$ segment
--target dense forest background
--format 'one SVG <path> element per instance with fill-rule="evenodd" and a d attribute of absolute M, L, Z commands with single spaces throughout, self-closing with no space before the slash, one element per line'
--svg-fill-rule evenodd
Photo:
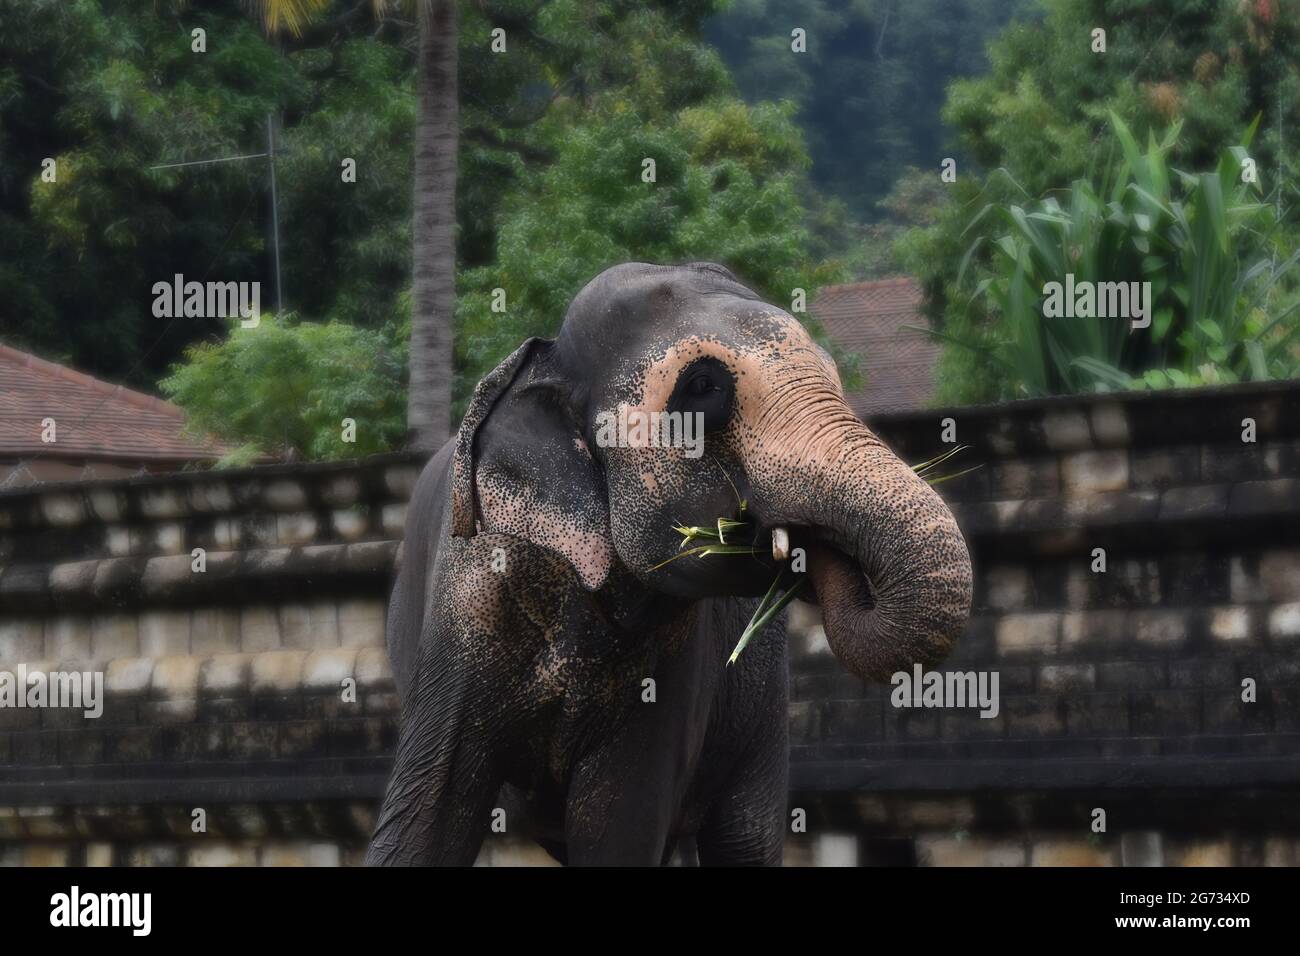
<path fill-rule="evenodd" d="M 908 272 L 923 284 L 945 351 L 941 399 L 973 401 L 1065 390 L 1211 382 L 1295 374 L 1295 146 L 1300 128 L 1300 4 L 1295 0 L 478 0 L 461 4 L 456 343 L 457 398 L 528 334 L 553 334 L 574 291 L 603 267 L 624 259 L 725 261 L 775 303 L 830 283 Z M 0 0 L 0 340 L 104 377 L 173 396 L 201 425 L 262 450 L 279 447 L 321 456 L 320 425 L 347 413 L 373 422 L 353 454 L 392 446 L 402 435 L 402 372 L 410 326 L 411 198 L 416 26 L 398 3 L 380 17 L 369 0 L 320 0 L 299 34 L 269 31 L 245 0 Z M 1022 286 L 1075 266 L 1156 277 L 1162 297 L 1160 337 L 1135 352 L 1128 343 L 1049 341 L 1026 325 Z M 274 130 L 285 309 L 255 339 L 219 319 L 156 319 L 151 286 L 172 277 L 262 282 L 264 310 L 275 303 L 267 160 L 156 167 L 267 152 L 269 121 Z M 1260 175 L 1246 184 L 1237 175 L 1246 150 Z M 657 159 L 656 183 L 639 178 L 646 156 Z M 267 408 L 298 408 L 295 429 Z M 956 159 L 956 182 L 940 180 L 944 158 Z M 1109 33 L 1104 54 L 1091 48 L 1098 25 Z M 506 51 L 492 51 L 492 30 L 505 30 Z M 793 30 L 805 31 L 806 51 L 791 50 Z M 355 183 L 340 174 L 346 159 L 356 160 Z M 205 52 L 194 51 L 194 29 L 205 31 Z M 56 161 L 55 182 L 41 176 L 47 159 Z"/>

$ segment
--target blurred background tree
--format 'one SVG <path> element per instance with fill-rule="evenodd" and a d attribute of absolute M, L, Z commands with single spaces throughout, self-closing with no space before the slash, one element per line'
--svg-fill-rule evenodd
<path fill-rule="evenodd" d="M 1182 126 L 1164 159 L 1174 171 L 1207 175 L 1216 170 L 1225 151 L 1240 143 L 1258 118 L 1250 152 L 1258 168 L 1259 184 L 1251 195 L 1272 208 L 1276 228 L 1266 224 L 1270 268 L 1286 260 L 1300 244 L 1296 202 L 1295 132 L 1300 124 L 1300 6 L 1298 0 L 1043 0 L 1046 17 L 1013 23 L 988 46 L 992 66 L 987 74 L 951 83 L 943 115 L 976 165 L 963 171 L 933 214 L 934 223 L 901 236 L 893 251 L 928 293 L 931 322 L 950 337 L 939 366 L 937 402 L 989 402 L 1036 391 L 992 357 L 990 348 L 1009 337 L 1007 314 L 984 296 L 972 296 L 972 288 L 999 273 L 994 242 L 974 243 L 1000 216 L 973 221 L 984 209 L 1006 212 L 1019 205 L 1056 198 L 1069 210 L 1067 191 L 1105 196 L 1124 159 L 1110 117 L 1117 116 L 1140 144 L 1161 136 L 1175 122 Z M 1270 306 L 1282 315 L 1298 293 L 1292 271 L 1269 288 Z M 1233 275 L 1242 275 L 1255 264 L 1256 244 L 1234 246 L 1242 255 L 1231 263 Z M 1167 354 L 1159 347 L 1128 371 L 1139 375 Z M 1106 53 L 1091 52 L 1091 30 L 1106 27 Z M 1228 314 L 1214 317 L 1245 333 L 1253 327 Z M 1113 376 L 1108 385 L 1091 378 L 1085 387 L 1116 387 Z M 1234 308 L 1248 309 L 1253 297 L 1234 302 Z M 1060 379 L 1054 388 L 1072 387 Z"/>
<path fill-rule="evenodd" d="M 1299 0 L 1014 0 L 476 0 L 459 6 L 459 134 L 456 201 L 455 401 L 460 408 L 472 383 L 527 335 L 553 333 L 573 292 L 601 268 L 624 259 L 721 259 L 778 304 L 827 282 L 910 272 L 924 284 L 938 330 L 955 341 L 1005 342 L 997 300 L 974 291 L 1001 268 L 992 251 L 1006 218 L 991 213 L 967 232 L 980 209 L 1034 208 L 1083 181 L 1100 197 L 1121 161 L 1107 117 L 1118 115 L 1139 143 L 1182 122 L 1165 158 L 1172 170 L 1209 174 L 1259 115 L 1252 151 L 1262 182 L 1251 202 L 1274 208 L 1270 268 L 1298 247 L 1294 196 Z M 410 336 L 413 168 L 418 30 L 409 5 L 358 0 L 299 0 L 299 29 L 268 37 L 247 1 L 0 0 L 0 336 L 6 342 L 144 389 L 199 355 L 188 346 L 228 342 L 228 326 L 218 319 L 155 320 L 151 284 L 173 277 L 273 282 L 265 160 L 154 170 L 150 166 L 264 152 L 267 114 L 278 117 L 277 165 L 285 299 L 299 336 L 313 323 L 346 324 L 394 347 Z M 938 377 L 943 401 L 989 400 L 1023 391 L 987 352 L 951 344 Z M 198 389 L 174 391 L 195 417 L 222 427 Z M 1269 315 L 1292 290 L 1287 278 L 1270 291 Z M 940 182 L 939 162 L 957 158 L 957 183 Z M 1092 54 L 1089 34 L 1104 24 L 1108 52 Z M 807 54 L 790 53 L 793 29 L 807 30 Z M 657 183 L 640 181 L 642 159 L 656 159 Z M 41 182 L 41 161 L 57 159 L 58 181 Z M 194 28 L 206 30 L 207 53 L 191 51 Z M 342 159 L 356 159 L 356 183 L 342 181 Z M 492 52 L 492 29 L 505 29 L 506 53 Z M 495 288 L 505 290 L 505 312 L 490 310 Z M 404 401 L 402 375 L 384 385 Z M 323 446 L 297 438 L 298 454 Z"/>

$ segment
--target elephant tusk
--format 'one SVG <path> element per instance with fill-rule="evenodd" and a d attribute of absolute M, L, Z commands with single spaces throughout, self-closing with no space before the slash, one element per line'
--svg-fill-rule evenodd
<path fill-rule="evenodd" d="M 772 534 L 772 555 L 774 560 L 783 561 L 789 558 L 790 550 L 788 530 L 783 527 L 778 527 L 773 529 Z"/>

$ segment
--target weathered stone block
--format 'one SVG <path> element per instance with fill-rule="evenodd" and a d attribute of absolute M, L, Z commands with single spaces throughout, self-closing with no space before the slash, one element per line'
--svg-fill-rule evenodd
<path fill-rule="evenodd" d="M 159 488 L 141 489 L 139 493 L 139 502 L 142 513 L 147 517 L 153 519 L 179 518 L 186 513 L 186 501 L 178 488 L 160 487 Z"/>
<path fill-rule="evenodd" d="M 315 540 L 318 530 L 316 517 L 308 512 L 295 513 L 278 515 L 276 519 L 277 531 L 277 542 L 282 545 L 300 545 L 307 544 Z"/>
<path fill-rule="evenodd" d="M 241 649 L 241 616 L 238 608 L 208 608 L 194 610 L 191 619 L 191 653 L 203 657 L 219 654 L 238 653 Z"/>
<path fill-rule="evenodd" d="M 240 527 L 238 519 L 220 518 L 213 522 L 213 537 L 216 548 L 224 550 L 233 550 L 239 547 L 241 543 Z"/>
<path fill-rule="evenodd" d="M 281 646 L 281 638 L 279 626 L 279 618 L 276 608 L 268 606 L 252 606 L 241 609 L 241 649 L 246 652 L 259 652 L 277 649 Z"/>
<path fill-rule="evenodd" d="M 141 583 L 145 593 L 152 596 L 171 594 L 189 584 L 193 574 L 191 557 L 187 554 L 152 557 L 146 562 Z"/>
<path fill-rule="evenodd" d="M 298 481 L 286 478 L 276 480 L 267 484 L 262 493 L 262 499 L 266 506 L 277 511 L 295 511 L 307 507 L 307 497 L 303 487 Z"/>
<path fill-rule="evenodd" d="M 414 465 L 394 465 L 386 469 L 384 473 L 385 486 L 389 493 L 403 500 L 408 500 L 412 494 L 421 469 Z"/>
<path fill-rule="evenodd" d="M 132 539 L 131 530 L 124 526 L 106 526 L 105 531 L 105 547 L 108 554 L 113 557 L 124 557 L 132 554 Z"/>
<path fill-rule="evenodd" d="M 339 845 L 327 843 L 296 842 L 294 843 L 272 843 L 263 846 L 261 852 L 261 865 L 265 867 L 336 867 L 341 865 L 341 853 Z"/>
<path fill-rule="evenodd" d="M 1127 735 L 1129 727 L 1129 705 L 1127 692 L 1096 691 L 1085 694 L 1069 695 L 1063 699 L 1066 732 L 1073 738 Z"/>
<path fill-rule="evenodd" d="M 1130 482 L 1136 487 L 1147 487 L 1162 488 L 1192 484 L 1200 481 L 1200 446 L 1191 445 L 1152 451 L 1134 450 L 1131 456 Z"/>
<path fill-rule="evenodd" d="M 147 693 L 150 687 L 154 664 L 152 658 L 140 657 L 126 657 L 110 661 L 105 672 L 105 689 L 109 694 L 139 696 Z"/>
<path fill-rule="evenodd" d="M 256 845 L 252 844 L 239 844 L 213 841 L 191 843 L 186 849 L 186 865 L 194 867 L 249 867 L 257 865 Z"/>
<path fill-rule="evenodd" d="M 340 690 L 343 679 L 353 677 L 358 654 L 358 648 L 336 648 L 311 652 L 305 660 L 302 676 L 302 685 L 313 690 Z"/>
<path fill-rule="evenodd" d="M 1113 848 L 1085 840 L 1058 839 L 1034 842 L 1030 852 L 1030 866 L 1069 867 L 1108 867 L 1116 865 L 1116 855 Z"/>
<path fill-rule="evenodd" d="M 45 647 L 43 625 L 39 618 L 0 618 L 0 665 L 13 665 L 42 659 Z"/>
<path fill-rule="evenodd" d="M 1130 697 L 1130 709 L 1133 733 L 1140 735 L 1174 735 L 1200 732 L 1200 693 L 1190 689 L 1135 691 Z"/>
<path fill-rule="evenodd" d="M 1158 831 L 1139 831 L 1122 833 L 1120 846 L 1121 864 L 1126 867 L 1159 867 L 1164 865 L 1162 837 Z"/>
<path fill-rule="evenodd" d="M 295 691 L 300 687 L 303 673 L 303 668 L 307 654 L 302 651 L 267 651 L 253 656 L 251 668 L 251 683 L 255 693 L 279 693 Z"/>
<path fill-rule="evenodd" d="M 923 865 L 941 867 L 987 867 L 1025 866 L 1027 861 L 1026 849 L 1022 843 L 1015 839 L 999 840 L 974 838 L 958 839 L 946 836 L 927 836 L 918 837 L 916 841 L 919 862 Z"/>
<path fill-rule="evenodd" d="M 1063 487 L 1066 494 L 1072 496 L 1082 496 L 1123 489 L 1128 486 L 1128 460 L 1126 452 L 1119 450 L 1078 452 L 1064 456 L 1061 463 Z"/>
<path fill-rule="evenodd" d="M 228 513 L 234 509 L 234 498 L 230 488 L 225 482 L 213 480 L 196 483 L 190 487 L 189 497 L 191 506 L 196 512 L 209 513 Z"/>
<path fill-rule="evenodd" d="M 1203 519 L 1221 516 L 1227 512 L 1229 495 L 1229 485 L 1198 485 L 1165 489 L 1161 495 L 1160 504 L 1160 518 L 1167 520 L 1184 520 Z"/>
<path fill-rule="evenodd" d="M 1129 445 L 1130 439 L 1127 416 L 1124 406 L 1118 402 L 1102 402 L 1094 405 L 1091 412 L 1091 419 L 1093 435 L 1097 444 L 1102 447 L 1123 447 Z"/>
<path fill-rule="evenodd" d="M 364 646 L 383 646 L 385 642 L 385 605 L 382 601 L 362 600 L 345 600 L 338 603 L 338 623 L 340 642 L 343 646 L 353 647 Z"/>
<path fill-rule="evenodd" d="M 1269 615 L 1268 632 L 1271 637 L 1287 639 L 1300 638 L 1300 601 L 1280 605 L 1272 609 Z"/>
<path fill-rule="evenodd" d="M 228 697 L 243 693 L 248 685 L 252 655 L 244 654 L 221 654 L 205 660 L 200 667 L 200 687 L 205 695 L 216 697 Z"/>
<path fill-rule="evenodd" d="M 1035 653 L 1042 654 L 1052 654 L 1056 652 L 1061 622 L 1061 615 L 1053 613 L 1009 614 L 998 622 L 996 633 L 996 646 L 999 654 Z"/>
<path fill-rule="evenodd" d="M 44 656 L 51 660 L 61 662 L 82 662 L 91 660 L 91 622 L 89 617 L 81 615 L 58 615 L 45 621 Z M 4 653 L 0 651 L 0 662 L 6 659 Z"/>
<path fill-rule="evenodd" d="M 1054 693 L 1017 696 L 1002 696 L 1000 719 L 1006 722 L 1009 737 L 1034 737 L 1063 735 L 1065 731 L 1065 709 L 1062 699 Z"/>
<path fill-rule="evenodd" d="M 1259 582 L 1263 592 L 1270 601 L 1288 602 L 1300 600 L 1300 549 L 1270 550 L 1261 555 L 1259 563 Z"/>
<path fill-rule="evenodd" d="M 100 564 L 97 560 L 56 564 L 50 571 L 49 586 L 56 605 L 69 599 L 93 593 L 95 578 Z"/>
<path fill-rule="evenodd" d="M 140 719 L 152 726 L 179 723 L 189 724 L 196 720 L 198 713 L 198 701 L 194 698 L 171 697 L 166 699 L 146 701 L 140 704 Z M 190 749 L 180 748 L 173 754 L 168 754 L 171 759 L 191 760 L 210 755 Z M 187 744 L 192 743 L 192 738 L 183 733 L 181 739 Z M 199 728 L 200 733 L 209 732 L 212 728 Z"/>
<path fill-rule="evenodd" d="M 360 688 L 367 690 L 388 690 L 394 687 L 390 664 L 386 648 L 381 647 L 363 647 L 358 650 L 355 666 L 355 676 Z"/>
<path fill-rule="evenodd" d="M 1031 582 L 1028 570 L 1020 565 L 998 565 L 990 568 L 984 576 L 984 582 L 987 605 L 999 609 L 1024 609 L 1031 606 Z"/>
<path fill-rule="evenodd" d="M 152 543 L 155 553 L 166 555 L 173 555 L 180 554 L 185 551 L 184 530 L 183 526 L 176 522 L 159 522 L 152 527 Z"/>
<path fill-rule="evenodd" d="M 198 696 L 200 671 L 203 659 L 188 655 L 180 656 L 162 656 L 155 662 L 152 684 L 152 690 L 155 697 L 178 699 L 192 699 Z"/>
<path fill-rule="evenodd" d="M 182 655 L 190 653 L 191 629 L 191 612 L 184 610 L 147 610 L 140 613 L 139 621 L 140 653 L 145 656 L 158 657 L 169 655 Z"/>
<path fill-rule="evenodd" d="M 1170 647 L 1178 646 L 1185 641 L 1188 630 L 1188 622 L 1183 612 L 1173 611 L 1139 610 L 1132 613 L 1132 619 L 1135 638 L 1141 643 L 1150 645 Z"/>
<path fill-rule="evenodd" d="M 1233 865 L 1233 853 L 1231 843 L 1227 840 L 1218 840 L 1176 844 L 1168 851 L 1168 865 L 1188 867 L 1229 867 Z"/>
<path fill-rule="evenodd" d="M 1063 409 L 1049 409 L 1044 412 L 1042 425 L 1045 442 L 1048 448 L 1055 451 L 1074 451 L 1091 448 L 1092 444 L 1092 437 L 1085 410 L 1077 408 L 1065 408 Z"/>
<path fill-rule="evenodd" d="M 79 493 L 53 493 L 40 496 L 41 513 L 45 521 L 56 527 L 68 527 L 82 524 L 87 518 L 85 502 Z"/>
<path fill-rule="evenodd" d="M 102 522 L 114 522 L 120 520 L 125 513 L 127 502 L 126 496 L 122 491 L 101 486 L 89 486 L 86 491 L 86 496 L 93 516 Z"/>
<path fill-rule="evenodd" d="M 1017 500 L 1054 495 L 1060 491 L 1060 471 L 1058 461 L 1055 456 L 1029 459 L 1000 461 L 990 466 L 989 477 L 991 496 L 998 500 Z"/>
<path fill-rule="evenodd" d="M 1052 664 L 1040 666 L 1038 686 L 1044 691 L 1081 692 L 1095 687 L 1097 680 L 1096 667 L 1092 664 L 1073 663 L 1069 664 Z"/>
<path fill-rule="evenodd" d="M 285 605 L 279 608 L 282 646 L 286 648 L 311 650 L 321 648 L 333 648 L 339 645 L 338 611 L 333 603 L 326 601 L 307 605 L 301 604 Z"/>
<path fill-rule="evenodd" d="M 91 656 L 94 660 L 109 661 L 118 658 L 136 657 L 140 653 L 139 644 L 138 624 L 136 616 L 132 614 L 100 614 L 92 618 Z"/>
<path fill-rule="evenodd" d="M 369 530 L 369 516 L 356 507 L 344 510 L 338 510 L 331 513 L 331 522 L 335 533 L 346 541 L 356 541 L 365 537 Z"/>
<path fill-rule="evenodd" d="M 1098 685 L 1104 689 L 1124 690 L 1161 688 L 1167 685 L 1166 663 L 1162 661 L 1107 661 L 1100 664 L 1098 670 Z"/>
<path fill-rule="evenodd" d="M 330 506 L 336 508 L 343 508 L 354 504 L 360 499 L 362 490 L 360 479 L 353 475 L 338 475 L 330 478 L 323 483 L 320 488 L 320 494 L 323 501 Z"/>
<path fill-rule="evenodd" d="M 382 527 L 385 533 L 395 538 L 401 537 L 404 531 L 407 507 L 405 503 L 383 505 L 382 511 Z"/>
<path fill-rule="evenodd" d="M 1252 638 L 1252 623 L 1249 609 L 1244 607 L 1220 607 L 1209 610 L 1209 629 L 1211 636 L 1220 641 L 1229 642 L 1243 642 Z"/>
<path fill-rule="evenodd" d="M 1267 480 L 1242 482 L 1232 486 L 1229 496 L 1228 512 L 1232 515 L 1245 516 L 1284 514 L 1290 513 L 1300 499 L 1300 478 L 1279 478 Z"/>

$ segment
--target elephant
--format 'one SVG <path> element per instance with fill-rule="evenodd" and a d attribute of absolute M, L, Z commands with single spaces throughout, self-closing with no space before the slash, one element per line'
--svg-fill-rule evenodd
<path fill-rule="evenodd" d="M 727 659 L 761 597 L 794 553 L 805 558 L 805 598 L 821 606 L 828 646 L 846 670 L 866 682 L 944 658 L 966 627 L 973 579 L 967 545 L 944 501 L 861 421 L 848 406 L 835 362 L 792 315 L 764 301 L 722 265 L 624 263 L 601 272 L 573 298 L 555 339 L 530 338 L 477 385 L 458 431 L 427 463 L 413 489 L 387 623 L 387 645 L 402 716 L 394 763 L 366 858 L 369 865 L 470 865 L 495 821 L 534 840 L 569 865 L 663 865 L 682 846 L 699 865 L 779 865 L 788 823 L 788 659 L 782 618 L 762 629 L 731 664 Z M 703 451 L 601 428 L 610 416 L 679 412 L 702 425 Z M 738 522 L 730 540 L 748 544 L 748 553 L 682 556 L 682 526 L 713 526 L 721 518 Z"/>

